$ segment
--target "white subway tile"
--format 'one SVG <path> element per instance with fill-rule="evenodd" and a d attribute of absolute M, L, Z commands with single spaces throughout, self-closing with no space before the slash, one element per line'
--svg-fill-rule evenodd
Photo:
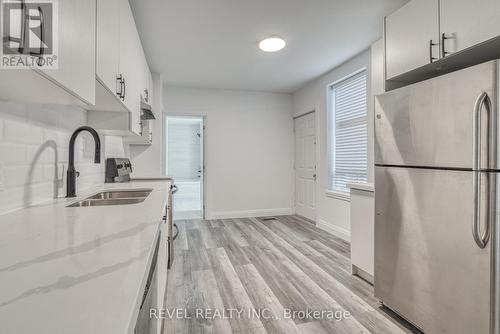
<path fill-rule="evenodd" d="M 20 143 L 24 143 L 37 144 L 42 143 L 43 139 L 43 133 L 42 128 L 26 123 L 22 123 L 18 121 L 8 120 L 4 120 L 4 137 L 6 141 Z"/>
<path fill-rule="evenodd" d="M 25 187 L 16 187 L 14 188 L 5 189 L 1 194 L 0 199 L 0 212 L 3 213 L 20 208 L 25 206 L 24 201 Z"/>
<path fill-rule="evenodd" d="M 53 141 L 57 146 L 61 146 L 65 147 L 69 146 L 70 134 L 69 132 L 65 131 L 58 130 L 52 129 L 44 129 L 44 140 L 45 142 L 49 141 Z"/>
<path fill-rule="evenodd" d="M 86 113 L 79 107 L 36 105 L 28 105 L 16 103 L 8 103 L 0 101 L 0 214 L 9 211 L 20 208 L 59 196 L 64 198 L 68 155 L 68 147 L 71 134 L 78 127 L 86 124 Z M 80 192 L 104 182 L 105 156 L 125 156 L 123 142 L 121 137 L 109 137 L 101 136 L 101 164 L 94 164 L 94 142 L 90 134 L 83 132 L 77 140 L 75 147 L 75 157 L 76 169 L 81 172 L 81 176 L 77 179 L 77 191 Z"/>
<path fill-rule="evenodd" d="M 31 166 L 27 165 L 21 166 L 4 166 L 4 184 L 6 188 L 17 186 L 35 183 L 43 181 L 44 175 L 44 170 L 42 165 L 35 165 Z"/>
<path fill-rule="evenodd" d="M 6 164 L 15 164 L 26 163 L 26 144 L 17 144 L 0 141 L 0 159 Z"/>
<path fill-rule="evenodd" d="M 4 119 L 8 119 L 17 120 L 22 122 L 26 122 L 26 105 L 24 104 L 12 102 L 0 101 L 0 118 Z"/>
<path fill-rule="evenodd" d="M 50 109 L 43 105 L 27 105 L 27 118 L 28 122 L 32 123 L 36 123 L 40 124 L 45 127 L 57 127 L 60 116 L 58 112 Z"/>
<path fill-rule="evenodd" d="M 38 146 L 32 145 L 27 145 L 27 163 L 30 164 L 37 163 L 35 164 L 51 163 L 55 163 L 59 161 L 58 152 L 56 146 L 52 143 L 46 142 L 43 144 Z"/>

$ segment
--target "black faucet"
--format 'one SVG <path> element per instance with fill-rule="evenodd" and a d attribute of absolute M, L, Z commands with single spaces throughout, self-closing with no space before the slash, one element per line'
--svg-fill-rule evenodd
<path fill-rule="evenodd" d="M 100 139 L 97 132 L 93 128 L 86 126 L 82 126 L 75 130 L 71 137 L 69 144 L 69 157 L 67 175 L 67 198 L 76 197 L 76 179 L 79 175 L 79 172 L 76 171 L 74 165 L 74 149 L 75 141 L 79 133 L 83 131 L 88 131 L 93 136 L 95 144 L 95 152 L 94 163 L 100 163 L 100 158 L 101 144 Z"/>

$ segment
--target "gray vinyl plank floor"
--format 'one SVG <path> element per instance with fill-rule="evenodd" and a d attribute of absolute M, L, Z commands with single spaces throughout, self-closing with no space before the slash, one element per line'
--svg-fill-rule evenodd
<path fill-rule="evenodd" d="M 308 221 L 296 216 L 279 216 L 272 220 L 257 218 L 214 220 L 177 220 L 180 236 L 175 242 L 176 257 L 168 276 L 165 306 L 171 315 L 176 310 L 178 315 L 164 320 L 163 334 L 193 333 L 236 334 L 287 334 L 362 333 L 385 334 L 418 333 L 394 314 L 380 306 L 373 294 L 373 287 L 361 279 L 350 274 L 350 244 L 318 228 Z"/>

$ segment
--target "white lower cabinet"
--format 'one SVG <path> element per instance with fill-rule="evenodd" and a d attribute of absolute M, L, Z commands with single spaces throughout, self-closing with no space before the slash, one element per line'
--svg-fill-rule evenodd
<path fill-rule="evenodd" d="M 446 55 L 463 50 L 496 37 L 500 35 L 500 0 L 440 0 L 440 25 L 442 34 L 444 34 L 443 45 Z"/>
<path fill-rule="evenodd" d="M 374 274 L 374 221 L 374 193 L 373 184 L 362 184 L 352 183 L 347 185 L 350 189 L 350 212 L 351 234 L 351 257 L 352 273 L 359 276 L 373 284 Z"/>

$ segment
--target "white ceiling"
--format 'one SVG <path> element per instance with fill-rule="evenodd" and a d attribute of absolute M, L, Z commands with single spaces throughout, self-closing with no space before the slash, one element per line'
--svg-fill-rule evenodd
<path fill-rule="evenodd" d="M 403 5 L 408 0 L 130 0 L 143 45 L 152 71 L 162 73 L 165 84 L 182 86 L 280 92 L 293 92 L 312 79 L 337 66 L 365 49 L 382 35 L 383 17 Z M 287 42 L 287 47 L 282 51 L 270 54 L 259 50 L 257 44 L 260 39 L 272 34 L 281 35 Z"/>

